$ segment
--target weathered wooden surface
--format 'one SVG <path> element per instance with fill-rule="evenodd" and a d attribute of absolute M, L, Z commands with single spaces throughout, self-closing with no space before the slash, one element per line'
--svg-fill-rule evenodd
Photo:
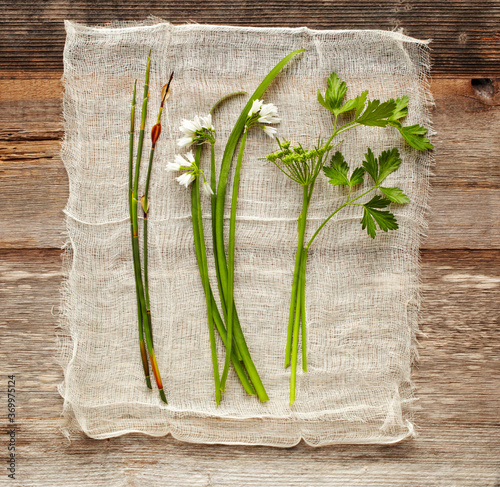
<path fill-rule="evenodd" d="M 250 2 L 243 0 L 218 0 L 207 2 L 200 0 L 166 2 L 126 0 L 118 2 L 111 0 L 57 0 L 12 2 L 1 0 L 2 20 L 5 24 L 0 32 L 3 48 L 0 52 L 0 70 L 11 70 L 14 64 L 20 71 L 45 72 L 61 70 L 64 41 L 63 19 L 68 19 L 85 23 L 105 23 L 111 20 L 141 20 L 150 15 L 155 15 L 174 23 L 190 22 L 256 26 L 305 26 L 320 29 L 402 29 L 405 34 L 424 39 L 431 38 L 434 42 L 434 73 L 446 76 L 489 77 L 498 74 L 498 57 L 500 53 L 500 40 L 498 36 L 498 24 L 500 20 L 500 6 L 497 0 L 463 0 L 459 1 L 439 0 L 387 0 L 382 3 L 374 0 L 354 1 L 346 0 L 273 0 Z"/>
<path fill-rule="evenodd" d="M 0 462 L 6 466 L 6 376 L 17 374 L 18 456 L 16 483 L 8 480 L 3 466 L 0 470 L 0 485 L 28 486 L 137 486 L 150 485 L 234 487 L 238 486 L 500 486 L 500 342 L 498 338 L 500 308 L 500 95 L 499 37 L 500 3 L 494 0 L 435 1 L 390 0 L 382 4 L 373 0 L 358 2 L 318 0 L 250 2 L 239 1 L 190 2 L 80 1 L 59 0 L 6 2 L 1 0 L 0 54 L 0 187 L 2 191 L 0 222 L 0 371 L 4 383 L 0 397 Z M 55 327 L 61 277 L 60 247 L 64 239 L 62 210 L 68 194 L 67 178 L 58 153 L 62 131 L 61 97 L 62 51 L 64 43 L 63 18 L 94 24 L 119 19 L 142 19 L 151 13 L 176 23 L 189 22 L 263 26 L 303 26 L 314 28 L 403 28 L 406 35 L 433 39 L 433 82 L 436 159 L 428 236 L 423 245 L 420 362 L 414 374 L 421 409 L 417 413 L 418 438 L 393 446 L 341 446 L 313 449 L 302 444 L 287 450 L 259 447 L 192 445 L 165 438 L 130 435 L 104 441 L 91 440 L 82 434 L 69 445 L 56 427 L 63 402 L 55 386 L 62 381 L 62 370 L 56 365 Z"/>
<path fill-rule="evenodd" d="M 70 445 L 57 429 L 57 418 L 63 403 L 55 388 L 62 379 L 61 369 L 56 365 L 53 306 L 57 307 L 60 278 L 60 252 L 56 250 L 0 251 L 0 297 L 4 310 L 0 323 L 4 331 L 0 356 L 3 379 L 8 374 L 17 374 L 19 428 L 18 432 L 19 476 L 21 486 L 133 486 L 156 485 L 191 486 L 352 486 L 497 486 L 499 481 L 500 431 L 498 408 L 500 401 L 500 343 L 498 339 L 498 318 L 500 314 L 500 251 L 424 251 L 422 257 L 424 303 L 421 318 L 420 361 L 414 375 L 420 406 L 416 419 L 419 437 L 395 446 L 338 446 L 313 449 L 302 444 L 294 448 L 285 450 L 263 447 L 206 446 L 182 443 L 170 438 L 151 438 L 136 434 L 103 441 L 92 440 L 81 434 Z"/>

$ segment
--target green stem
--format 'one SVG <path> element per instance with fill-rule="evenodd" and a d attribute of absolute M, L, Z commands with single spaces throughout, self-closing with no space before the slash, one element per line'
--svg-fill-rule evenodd
<path fill-rule="evenodd" d="M 138 189 L 140 166 L 142 155 L 143 142 L 144 140 L 145 125 L 147 113 L 147 108 L 149 96 L 149 82 L 150 66 L 151 62 L 150 55 L 148 55 L 147 62 L 145 81 L 143 99 L 141 115 L 141 121 L 138 144 L 136 160 L 135 176 L 134 181 L 134 193 L 137 198 Z"/>
<path fill-rule="evenodd" d="M 242 138 L 238 155 L 233 184 L 232 193 L 232 197 L 229 232 L 228 253 L 228 276 L 227 291 L 226 295 L 227 299 L 227 329 L 228 343 L 224 367 L 221 382 L 221 387 L 224 392 L 224 390 L 229 368 L 230 358 L 232 349 L 233 327 L 234 291 L 234 272 L 235 250 L 235 230 L 237 206 L 237 201 L 239 189 L 239 184 L 241 168 L 246 142 L 248 132 L 245 128 Z"/>
<path fill-rule="evenodd" d="M 349 205 L 353 204 L 353 202 L 358 200 L 367 194 L 374 190 L 380 186 L 375 186 L 370 189 L 364 192 L 355 198 L 354 197 L 351 201 L 348 197 L 347 201 L 340 206 L 326 218 L 318 228 L 309 241 L 304 249 L 309 249 L 311 245 L 319 233 L 322 229 L 328 222 L 331 218 L 343 208 Z"/>
<path fill-rule="evenodd" d="M 146 343 L 151 365 L 160 396 L 163 402 L 167 403 L 160 374 L 157 363 L 152 341 L 151 326 L 151 319 L 146 306 L 144 287 L 142 277 L 138 236 L 138 229 L 137 200 L 140 166 L 144 136 L 144 131 L 147 109 L 149 90 L 150 56 L 148 54 L 144 92 L 141 116 L 141 126 L 139 136 L 133 191 L 131 195 L 131 202 L 132 238 L 132 242 L 135 276 L 137 289 L 141 309 L 142 321 L 144 328 Z"/>
<path fill-rule="evenodd" d="M 301 49 L 292 52 L 283 58 L 269 73 L 260 84 L 252 95 L 243 109 L 229 137 L 223 154 L 217 190 L 216 201 L 216 215 L 217 253 L 219 261 L 219 267 L 223 289 L 227 287 L 227 265 L 224 246 L 224 211 L 226 191 L 228 177 L 234 153 L 239 139 L 244 130 L 248 114 L 254 100 L 260 98 L 273 80 L 290 60 L 305 49 Z"/>
<path fill-rule="evenodd" d="M 293 278 L 292 290 L 290 302 L 289 316 L 287 337 L 285 359 L 285 369 L 290 365 L 292 341 L 292 334 L 295 315 L 295 309 L 297 298 L 297 288 L 302 255 L 308 207 L 310 196 L 308 196 L 308 187 L 303 185 L 303 204 L 301 213 L 298 220 L 298 240 L 295 263 Z"/>
<path fill-rule="evenodd" d="M 144 213 L 143 226 L 143 250 L 144 260 L 143 264 L 144 270 L 144 280 L 145 300 L 147 313 L 150 315 L 150 300 L 149 295 L 148 272 L 148 215 L 149 205 L 148 198 L 150 177 L 155 148 L 154 145 L 151 149 L 150 154 L 144 198 L 143 215 Z M 150 325 L 151 338 L 153 341 L 152 329 L 152 325 Z"/>
<path fill-rule="evenodd" d="M 227 332 L 219 312 L 209 282 L 208 285 L 208 290 L 211 302 L 211 309 L 214 322 L 220 336 L 225 347 L 227 346 Z M 246 392 L 251 395 L 255 395 L 255 391 L 251 384 L 237 355 L 233 351 L 231 358 L 235 370 Z M 193 230 L 195 249 L 200 275 L 202 274 L 203 265 L 200 238 L 200 226 L 193 223 Z M 192 214 L 193 222 L 197 220 L 197 214 L 196 202 L 194 202 L 192 197 Z M 207 289 L 204 284 L 204 292 L 207 293 Z"/>
<path fill-rule="evenodd" d="M 133 238 L 132 205 L 133 171 L 134 142 L 135 120 L 136 90 L 137 80 L 135 80 L 134 85 L 131 110 L 130 125 L 129 150 L 129 183 L 128 190 L 129 210 L 131 221 L 131 237 L 133 242 Z M 152 389 L 150 377 L 149 367 L 144 339 L 144 328 L 142 318 L 137 280 L 134 278 L 136 286 L 136 296 L 138 315 L 138 322 L 139 340 L 141 359 L 146 380 L 146 384 L 149 389 Z"/>
<path fill-rule="evenodd" d="M 305 291 L 306 273 L 307 261 L 308 249 L 304 249 L 302 257 L 301 268 L 301 280 L 302 278 L 300 295 L 301 299 L 301 320 L 302 342 L 302 368 L 304 372 L 307 372 L 307 346 L 306 319 L 305 296 Z"/>
<path fill-rule="evenodd" d="M 252 105 L 254 100 L 260 98 L 273 80 L 288 62 L 295 56 L 305 50 L 301 49 L 292 52 L 283 58 L 268 74 L 260 84 L 252 95 L 243 109 L 228 139 L 223 155 L 216 197 L 216 242 L 220 276 L 223 290 L 227 288 L 228 271 L 225 254 L 224 243 L 224 211 L 227 182 L 230 168 L 235 150 L 239 139 L 244 130 L 249 111 Z M 236 341 L 250 378 L 261 401 L 269 400 L 266 392 L 251 358 L 238 320 L 235 313 L 234 321 L 235 335 Z M 228 306 L 228 301 L 226 298 L 226 306 Z M 225 296 L 221 296 L 221 300 L 225 298 Z"/>
<path fill-rule="evenodd" d="M 299 296 L 297 300 L 296 306 L 294 323 L 293 330 L 293 344 L 291 358 L 291 367 L 290 390 L 290 405 L 294 404 L 295 398 L 296 381 L 297 367 L 298 343 L 299 341 L 299 329 L 300 325 L 301 309 L 302 301 Z M 299 275 L 298 286 L 300 290 L 302 283 L 302 274 L 300 271 Z"/>
<path fill-rule="evenodd" d="M 199 177 L 197 177 L 194 183 L 192 191 L 193 225 L 197 225 L 198 229 L 198 237 L 199 251 L 201 259 L 201 263 L 200 272 L 206 298 L 207 313 L 208 319 L 210 344 L 211 350 L 214 375 L 216 402 L 218 407 L 221 397 L 220 378 L 219 374 L 217 354 L 215 338 L 211 295 L 210 289 L 205 242 L 201 209 Z M 203 146 L 199 145 L 196 150 L 195 161 L 198 167 L 200 167 L 201 150 Z"/>
<path fill-rule="evenodd" d="M 250 395 L 254 395 L 256 394 L 255 390 L 245 372 L 244 365 L 236 353 L 238 349 L 234 339 L 233 341 L 233 350 L 231 358 L 234 368 L 246 392 Z M 227 345 L 227 332 L 217 307 L 211 288 L 210 289 L 210 293 L 212 302 L 212 306 L 214 321 L 225 348 Z"/>
<path fill-rule="evenodd" d="M 224 297 L 222 283 L 220 273 L 216 241 L 217 241 L 216 222 L 216 179 L 215 156 L 214 142 L 211 145 L 211 158 L 210 183 L 213 194 L 211 196 L 211 206 L 213 247 L 215 266 L 219 293 L 221 300 L 221 305 L 224 317 L 227 323 L 227 310 Z"/>

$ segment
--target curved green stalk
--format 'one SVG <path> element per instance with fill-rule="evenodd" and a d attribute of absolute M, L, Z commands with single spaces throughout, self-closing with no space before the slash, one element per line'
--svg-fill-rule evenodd
<path fill-rule="evenodd" d="M 254 92 L 243 109 L 229 137 L 224 151 L 217 190 L 216 203 L 216 215 L 217 247 L 221 276 L 224 287 L 227 282 L 227 268 L 225 258 L 225 253 L 223 235 L 224 207 L 228 175 L 235 150 L 239 139 L 244 130 L 248 113 L 252 105 L 254 100 L 261 97 L 269 85 L 289 61 L 298 54 L 305 50 L 301 49 L 292 52 L 283 58 L 268 74 Z"/>
<path fill-rule="evenodd" d="M 227 346 L 227 332 L 219 312 L 209 282 L 208 284 L 208 289 L 211 302 L 211 309 L 214 323 L 225 347 Z M 247 376 L 243 367 L 238 357 L 235 352 L 232 352 L 231 358 L 235 371 L 239 378 L 246 392 L 251 395 L 255 395 L 255 391 Z M 199 270 L 201 275 L 203 266 L 200 239 L 200 226 L 193 224 L 193 229 L 195 249 Z M 195 207 L 192 203 L 192 214 L 193 222 L 196 221 L 198 215 L 195 201 Z M 204 285 L 204 290 L 206 294 L 207 289 Z"/>
<path fill-rule="evenodd" d="M 193 184 L 192 191 L 192 206 L 193 228 L 197 226 L 198 239 L 196 243 L 199 245 L 199 253 L 201 266 L 199 266 L 203 286 L 206 299 L 207 313 L 209 329 L 209 334 L 213 368 L 214 374 L 216 404 L 219 405 L 221 397 L 221 392 L 215 336 L 211 295 L 209 287 L 209 281 L 207 261 L 201 210 L 199 176 L 197 176 Z M 198 145 L 196 151 L 195 160 L 199 168 L 200 162 L 201 150 L 202 146 Z"/>
<path fill-rule="evenodd" d="M 219 258 L 218 260 L 216 241 L 217 240 L 216 233 L 216 179 L 215 156 L 215 150 L 214 143 L 211 143 L 211 155 L 210 178 L 210 183 L 212 191 L 211 200 L 212 234 L 214 258 L 216 273 L 218 288 L 221 299 L 221 305 L 225 321 L 227 322 L 227 311 L 222 286 L 219 265 Z M 214 105 L 213 110 L 216 105 Z"/>
<path fill-rule="evenodd" d="M 217 256 L 219 263 L 219 271 L 222 284 L 222 290 L 227 289 L 228 271 L 224 246 L 224 210 L 227 181 L 232 160 L 239 139 L 244 130 L 248 114 L 254 100 L 260 98 L 273 80 L 290 60 L 305 49 L 301 49 L 292 52 L 283 58 L 269 73 L 260 84 L 252 95 L 243 109 L 229 137 L 224 151 L 217 190 L 216 203 L 216 238 Z M 235 310 L 234 311 L 234 333 L 242 359 L 245 364 L 250 378 L 261 401 L 267 401 L 268 397 L 252 360 Z M 226 296 L 221 296 L 221 300 L 225 298 L 227 307 L 228 303 Z"/>
<path fill-rule="evenodd" d="M 221 380 L 221 387 L 224 392 L 229 367 L 230 359 L 232 348 L 233 326 L 234 292 L 234 271 L 235 249 L 235 228 L 236 220 L 237 202 L 239 187 L 240 174 L 243 157 L 248 132 L 245 128 L 241 142 L 237 160 L 233 184 L 230 223 L 229 231 L 228 254 L 228 276 L 227 291 L 226 295 L 227 299 L 227 327 L 228 345 L 226 349 L 226 354 L 225 363 Z"/>

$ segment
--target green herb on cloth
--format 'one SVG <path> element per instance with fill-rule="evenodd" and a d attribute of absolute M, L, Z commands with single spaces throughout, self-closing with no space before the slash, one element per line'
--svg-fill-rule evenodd
<path fill-rule="evenodd" d="M 149 53 L 147 61 L 141 117 L 141 121 L 134 174 L 133 166 L 136 87 L 136 82 L 134 86 L 131 113 L 129 152 L 129 205 L 131 224 L 132 246 L 138 313 L 139 342 L 142 362 L 148 388 L 152 388 L 149 371 L 148 360 L 148 355 L 160 396 L 161 400 L 167 403 L 153 345 L 152 324 L 150 309 L 147 267 L 147 217 L 149 206 L 148 194 L 150 178 L 155 146 L 161 132 L 161 125 L 160 121 L 164 103 L 169 95 L 171 77 L 169 82 L 164 88 L 157 122 L 151 132 L 152 142 L 145 193 L 140 202 L 144 212 L 144 281 L 142 275 L 139 245 L 138 218 L 138 198 L 140 167 L 142 156 L 149 95 L 149 80 L 151 60 Z"/>
<path fill-rule="evenodd" d="M 348 206 L 358 206 L 363 209 L 360 224 L 370 237 L 375 238 L 378 228 L 383 231 L 396 230 L 398 226 L 394 214 L 386 209 L 391 203 L 404 204 L 410 201 L 400 188 L 382 186 L 383 181 L 401 165 L 401 158 L 397 148 L 384 151 L 376 158 L 371 150 L 367 150 L 362 166 L 355 169 L 349 174 L 349 167 L 340 151 L 336 151 L 329 161 L 328 165 L 324 165 L 331 150 L 343 142 L 332 145 L 333 140 L 342 133 L 359 126 L 388 127 L 395 127 L 411 147 L 421 151 L 434 148 L 425 136 L 428 130 L 419 125 L 403 126 L 401 120 L 407 115 L 409 98 L 405 96 L 383 102 L 376 100 L 367 101 L 368 91 L 363 92 L 354 98 L 344 102 L 348 86 L 333 72 L 328 79 L 328 86 L 324 95 L 318 90 L 317 98 L 320 104 L 333 114 L 333 131 L 327 142 L 323 144 L 320 136 L 317 146 L 312 149 L 304 149 L 300 143 L 292 148 L 290 140 L 278 141 L 279 149 L 266 157 L 288 177 L 303 187 L 303 199 L 302 210 L 298 219 L 298 242 L 293 277 L 289 314 L 287 339 L 285 353 L 285 368 L 291 365 L 290 391 L 290 405 L 295 402 L 299 335 L 302 339 L 302 371 L 307 372 L 307 345 L 305 299 L 305 291 L 307 256 L 310 247 L 321 230 L 339 211 Z M 317 177 L 322 171 L 332 186 L 344 186 L 347 190 L 346 201 L 337 208 L 322 222 L 308 242 L 304 245 L 308 210 Z M 363 183 L 365 173 L 369 174 L 373 182 L 373 187 L 360 193 L 353 193 L 354 188 Z M 339 126 L 339 116 L 345 113 L 352 113 L 352 120 Z M 376 189 L 383 194 L 376 194 L 367 202 L 364 197 Z"/>
<path fill-rule="evenodd" d="M 208 116 L 197 116 L 192 120 L 184 120 L 180 128 L 183 135 L 178 141 L 179 147 L 187 147 L 196 143 L 196 154 L 188 153 L 184 156 L 176 155 L 174 161 L 167 164 L 167 169 L 173 171 L 185 171 L 182 175 L 176 178 L 179 183 L 187 187 L 194 182 L 192 193 L 192 208 L 193 230 L 196 255 L 206 299 L 215 388 L 217 406 L 225 389 L 230 363 L 232 363 L 239 378 L 247 393 L 257 395 L 260 401 L 267 401 L 269 398 L 250 354 L 237 313 L 234 301 L 235 229 L 239 181 L 243 157 L 249 129 L 255 126 L 261 127 L 267 135 L 274 137 L 276 130 L 268 125 L 278 121 L 276 107 L 272 104 L 264 104 L 260 99 L 269 85 L 289 61 L 303 50 L 297 50 L 286 56 L 271 70 L 254 92 L 243 109 L 229 137 L 223 154 L 218 185 L 216 181 L 215 166 L 215 151 L 216 133 L 212 123 L 211 114 L 215 107 L 234 94 L 230 94 L 218 101 Z M 201 186 L 211 198 L 212 224 L 212 234 L 216 274 L 224 323 L 214 298 L 208 276 L 208 268 L 204 238 L 201 208 L 200 189 L 200 180 L 204 181 Z M 236 165 L 233 188 L 227 257 L 224 242 L 224 206 L 229 173 L 236 147 L 240 140 L 240 145 Z M 219 380 L 218 362 L 213 332 L 215 324 L 226 349 L 223 372 Z M 207 183 L 204 171 L 200 167 L 202 145 L 206 143 L 210 144 L 210 183 Z"/>

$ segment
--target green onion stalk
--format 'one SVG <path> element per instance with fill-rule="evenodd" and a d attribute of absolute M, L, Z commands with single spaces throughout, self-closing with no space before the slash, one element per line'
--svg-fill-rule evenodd
<path fill-rule="evenodd" d="M 149 79 L 151 59 L 149 53 L 147 62 L 139 137 L 137 150 L 135 171 L 133 187 L 130 197 L 130 208 L 132 228 L 132 244 L 134 271 L 139 308 L 139 338 L 141 349 L 141 356 L 146 377 L 147 387 L 151 387 L 150 380 L 148 383 L 149 371 L 146 367 L 144 340 L 144 336 L 152 370 L 162 401 L 167 403 L 153 345 L 151 318 L 146 301 L 145 289 L 142 276 L 139 247 L 137 201 L 140 168 L 145 130 L 145 125 L 147 113 L 147 107 L 149 96 Z M 133 158 L 133 138 L 131 137 L 129 156 L 129 189 L 131 185 L 131 181 Z M 135 87 L 132 106 L 132 117 L 134 117 L 135 111 Z M 147 212 L 147 198 L 142 198 Z M 131 122 L 131 130 L 133 126 L 133 122 Z M 152 157 L 150 157 L 150 165 L 152 161 Z"/>
<path fill-rule="evenodd" d="M 217 306 L 211 287 L 209 280 L 207 258 L 203 227 L 201 202 L 200 195 L 200 186 L 199 182 L 203 173 L 199 171 L 201 155 L 202 144 L 198 144 L 194 161 L 195 171 L 192 171 L 196 174 L 192 190 L 192 216 L 195 250 L 199 269 L 206 300 L 210 342 L 212 358 L 212 364 L 214 373 L 215 393 L 217 406 L 219 405 L 221 398 L 220 378 L 219 373 L 215 338 L 214 331 L 214 325 L 217 330 L 222 340 L 223 344 L 227 350 L 228 342 L 227 331 Z M 255 391 L 237 354 L 238 348 L 234 347 L 230 355 L 232 364 L 239 379 L 246 392 L 251 395 L 255 395 Z M 215 187 L 215 173 L 214 146 L 215 140 L 211 140 L 211 180 L 210 184 L 212 193 Z M 215 196 L 212 194 L 211 199 Z"/>
<path fill-rule="evenodd" d="M 230 135 L 225 148 L 222 160 L 216 197 L 215 224 L 215 237 L 214 246 L 217 252 L 218 265 L 216 268 L 222 289 L 221 300 L 228 310 L 227 325 L 228 345 L 225 353 L 230 354 L 233 334 L 242 360 L 259 399 L 263 402 L 269 399 L 266 391 L 251 357 L 248 347 L 246 343 L 233 300 L 232 291 L 235 282 L 230 283 L 234 276 L 234 264 L 229 270 L 224 245 L 224 209 L 228 177 L 234 154 L 238 142 L 247 128 L 248 116 L 254 102 L 262 96 L 269 85 L 289 61 L 298 54 L 305 50 L 301 49 L 292 52 L 283 58 L 269 73 L 257 88 L 248 101 L 241 113 Z M 229 242 L 229 249 L 234 246 L 234 234 Z M 224 384 L 221 380 L 221 389 L 224 390 Z M 227 365 L 227 356 L 225 362 Z"/>

